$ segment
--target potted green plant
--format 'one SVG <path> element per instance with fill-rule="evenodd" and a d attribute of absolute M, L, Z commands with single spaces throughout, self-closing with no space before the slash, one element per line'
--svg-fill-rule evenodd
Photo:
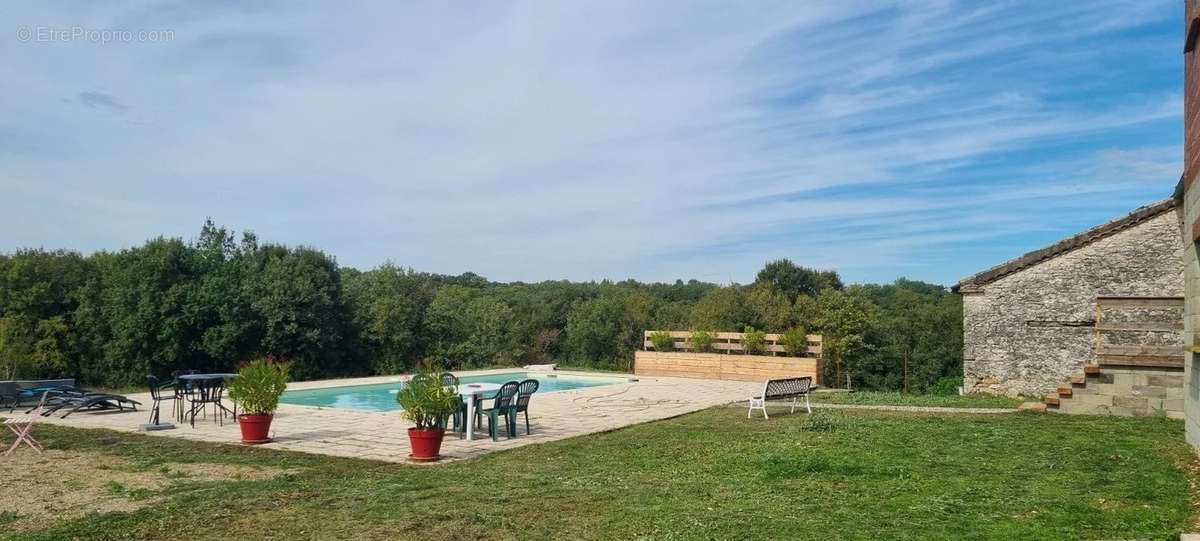
<path fill-rule="evenodd" d="M 655 331 L 650 334 L 650 340 L 653 345 L 655 350 L 661 352 L 670 352 L 674 350 L 674 339 L 669 331 Z"/>
<path fill-rule="evenodd" d="M 261 358 L 244 365 L 238 372 L 238 377 L 232 379 L 228 384 L 229 397 L 242 408 L 242 412 L 238 417 L 243 443 L 254 444 L 270 442 L 270 426 L 281 395 L 286 389 L 290 364 L 285 362 L 277 362 Z"/>
<path fill-rule="evenodd" d="M 764 348 L 766 332 L 756 330 L 751 326 L 746 326 L 744 330 L 741 342 L 746 355 L 761 354 Z"/>
<path fill-rule="evenodd" d="M 805 355 L 808 350 L 807 331 L 802 328 L 793 328 L 783 333 L 780 340 L 788 355 L 794 357 L 801 357 Z"/>
<path fill-rule="evenodd" d="M 690 340 L 693 351 L 703 353 L 712 351 L 712 345 L 715 340 L 715 333 L 701 330 L 693 330 L 690 334 Z"/>
<path fill-rule="evenodd" d="M 409 458 L 414 461 L 432 461 L 440 458 L 440 448 L 445 432 L 446 420 L 457 410 L 459 403 L 457 389 L 452 385 L 445 385 L 441 379 L 440 374 L 427 363 L 406 383 L 397 392 L 396 399 L 402 409 L 402 415 L 413 422 L 415 426 L 409 428 L 408 433 L 412 452 Z"/>

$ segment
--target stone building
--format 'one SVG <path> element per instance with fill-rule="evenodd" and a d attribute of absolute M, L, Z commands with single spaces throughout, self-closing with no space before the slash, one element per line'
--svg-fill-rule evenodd
<path fill-rule="evenodd" d="M 1179 241 L 1180 221 L 1176 200 L 1170 199 L 1137 209 L 1124 216 L 962 280 L 954 289 L 963 296 L 964 326 L 964 385 L 968 391 L 1045 396 L 1049 408 L 1067 412 L 1133 414 L 1148 414 L 1158 409 L 1183 414 L 1183 358 L 1180 346 L 1183 285 L 1182 247 Z"/>

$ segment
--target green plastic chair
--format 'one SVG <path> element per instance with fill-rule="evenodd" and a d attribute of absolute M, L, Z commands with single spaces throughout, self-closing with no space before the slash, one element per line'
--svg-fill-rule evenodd
<path fill-rule="evenodd" d="M 465 435 L 466 403 L 461 397 L 457 397 L 457 407 L 452 417 L 452 431 L 460 435 Z M 459 378 L 450 372 L 443 372 L 439 376 L 444 386 L 449 387 L 451 386 L 458 387 L 460 383 Z M 445 428 L 444 423 L 441 428 Z"/>
<path fill-rule="evenodd" d="M 488 432 L 493 441 L 498 441 L 498 432 L 499 416 L 503 415 L 505 419 L 505 426 L 508 438 L 514 437 L 515 415 L 513 404 L 514 398 L 519 393 L 519 381 L 510 381 L 503 384 L 493 397 L 492 407 L 484 409 L 475 409 L 478 416 L 487 415 L 489 421 L 488 426 Z"/>
<path fill-rule="evenodd" d="M 532 395 L 537 391 L 540 385 L 537 379 L 527 379 L 519 383 L 519 390 L 517 399 L 513 407 L 509 428 L 510 433 L 516 433 L 517 415 L 524 412 L 527 435 L 531 434 L 528 412 L 529 403 Z"/>

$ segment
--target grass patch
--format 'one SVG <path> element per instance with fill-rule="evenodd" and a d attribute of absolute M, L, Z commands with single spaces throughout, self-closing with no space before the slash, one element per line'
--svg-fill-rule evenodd
<path fill-rule="evenodd" d="M 1030 399 L 980 394 L 942 396 L 938 395 L 907 394 L 897 392 L 865 391 L 843 392 L 815 391 L 810 399 L 816 403 L 868 405 L 885 405 L 935 407 L 979 408 L 1013 408 Z"/>
<path fill-rule="evenodd" d="M 787 413 L 747 420 L 744 409 L 727 407 L 606 433 L 514 449 L 447 465 L 419 467 L 46 425 L 38 426 L 39 436 L 50 448 L 118 457 L 139 463 L 201 463 L 283 468 L 295 473 L 268 478 L 183 484 L 155 495 L 155 504 L 130 512 L 112 512 L 56 521 L 41 529 L 14 534 L 13 539 L 177 539 L 181 531 L 216 538 L 374 539 L 420 530 L 422 540 L 459 539 L 1004 539 L 1169 538 L 1187 527 L 1190 513 L 1187 470 L 1196 466 L 1179 421 L 1054 415 L 938 415 L 854 410 L 822 412 L 821 417 Z"/>

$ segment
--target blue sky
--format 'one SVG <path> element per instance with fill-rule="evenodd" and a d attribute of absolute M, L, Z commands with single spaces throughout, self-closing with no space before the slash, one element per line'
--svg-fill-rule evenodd
<path fill-rule="evenodd" d="M 263 2 L 250 7 L 231 2 L 19 3 L 6 6 L 0 43 L 0 250 L 39 246 L 89 251 L 127 247 L 159 234 L 192 238 L 206 217 L 267 240 L 320 247 L 346 264 L 368 269 L 386 260 L 437 273 L 475 272 L 496 280 L 603 279 L 749 281 L 768 259 L 787 257 L 804 265 L 838 269 L 849 281 L 890 281 L 901 276 L 946 284 L 1170 195 L 1181 169 L 1182 3 L 1176 0 L 1012 1 L 838 1 L 732 3 L 664 2 L 369 3 Z M 47 40 L 48 31 L 129 31 L 133 40 L 102 43 L 85 37 Z M 139 33 L 159 31 L 171 37 L 142 41 Z"/>

